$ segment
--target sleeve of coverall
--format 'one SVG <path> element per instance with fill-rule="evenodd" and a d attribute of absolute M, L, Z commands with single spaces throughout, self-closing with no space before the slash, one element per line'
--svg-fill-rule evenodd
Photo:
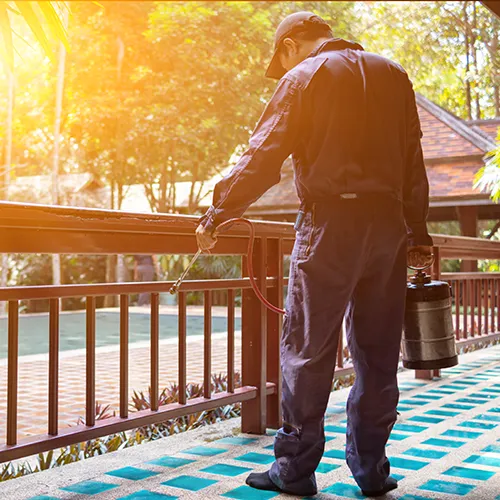
<path fill-rule="evenodd" d="M 218 225 L 229 219 L 241 216 L 251 204 L 259 198 L 271 187 L 279 182 L 281 168 L 284 161 L 291 153 L 297 139 L 299 123 L 301 91 L 297 82 L 286 78 L 281 79 L 272 97 L 260 118 L 251 136 L 248 147 L 230 173 L 215 185 L 212 205 L 199 222 L 212 233 Z"/>
<path fill-rule="evenodd" d="M 407 228 L 409 246 L 425 245 L 432 246 L 433 242 L 428 232 L 426 223 L 428 214 L 429 194 L 429 185 L 423 157 L 421 142 L 422 133 L 416 104 L 415 95 L 411 81 L 408 78 L 407 107 L 407 128 L 405 168 L 403 190 L 404 215 Z"/>

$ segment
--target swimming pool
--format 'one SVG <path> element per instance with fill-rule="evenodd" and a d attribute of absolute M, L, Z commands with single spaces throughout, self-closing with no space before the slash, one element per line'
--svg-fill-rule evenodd
<path fill-rule="evenodd" d="M 49 319 L 48 315 L 32 315 L 19 317 L 19 356 L 47 353 L 49 344 Z M 85 348 L 86 328 L 86 317 L 85 312 L 73 312 L 60 314 L 60 351 L 76 350 Z M 96 311 L 96 347 L 119 344 L 119 311 Z M 131 313 L 129 315 L 129 343 L 150 341 L 150 315 L 145 313 Z M 160 339 L 178 338 L 178 318 L 176 314 L 160 314 L 159 321 L 159 329 Z M 202 315 L 187 315 L 187 335 L 203 335 L 204 320 Z M 7 318 L 0 318 L 0 359 L 7 358 L 7 344 L 8 322 Z M 215 316 L 212 319 L 212 333 L 227 332 L 227 318 Z M 241 318 L 235 318 L 235 330 L 241 330 Z"/>

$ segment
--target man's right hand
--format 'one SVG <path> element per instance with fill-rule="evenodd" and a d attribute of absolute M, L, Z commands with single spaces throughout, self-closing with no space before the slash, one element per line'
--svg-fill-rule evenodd
<path fill-rule="evenodd" d="M 420 268 L 425 268 L 431 266 L 433 261 L 432 248 L 431 246 L 421 246 L 412 246 L 408 248 L 407 257 L 407 262 L 408 266 Z"/>

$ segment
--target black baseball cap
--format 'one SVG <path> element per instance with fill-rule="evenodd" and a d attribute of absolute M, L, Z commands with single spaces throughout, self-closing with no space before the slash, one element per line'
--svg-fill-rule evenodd
<path fill-rule="evenodd" d="M 281 64 L 278 54 L 281 42 L 286 38 L 300 32 L 314 31 L 320 29 L 326 31 L 331 29 L 327 22 L 317 15 L 312 12 L 306 11 L 302 11 L 288 15 L 280 24 L 276 31 L 274 45 L 274 53 L 267 69 L 265 76 L 270 78 L 279 79 L 287 72 Z"/>

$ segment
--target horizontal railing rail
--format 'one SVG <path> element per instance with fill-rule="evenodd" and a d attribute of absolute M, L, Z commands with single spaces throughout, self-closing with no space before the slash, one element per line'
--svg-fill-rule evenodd
<path fill-rule="evenodd" d="M 0 462 L 107 435 L 230 404 L 242 403 L 242 431 L 262 434 L 267 427 L 278 427 L 281 421 L 280 399 L 281 387 L 279 355 L 282 318 L 268 311 L 255 296 L 246 273 L 248 234 L 246 227 L 236 224 L 219 236 L 213 255 L 241 255 L 243 276 L 235 279 L 188 280 L 182 283 L 178 295 L 177 371 L 178 402 L 161 407 L 159 397 L 160 293 L 167 293 L 174 282 L 113 283 L 0 287 L 0 301 L 8 302 L 7 400 L 6 405 L 6 444 L 0 447 Z M 193 254 L 198 250 L 194 233 L 199 218 L 191 216 L 127 213 L 115 211 L 8 203 L 0 203 L 0 253 L 119 254 Z M 500 259 L 500 243 L 472 238 L 438 235 L 433 235 L 436 262 L 432 270 L 433 277 L 449 281 L 454 291 L 454 315 L 457 340 L 464 345 L 494 340 L 499 337 L 500 311 L 498 300 L 500 273 L 440 273 L 441 259 Z M 49 300 L 49 322 L 47 434 L 20 439 L 18 430 L 19 314 L 20 300 Z M 85 297 L 85 418 L 82 424 L 62 430 L 59 420 L 59 325 L 61 299 Z M 96 389 L 96 298 L 105 295 L 119 295 L 119 411 L 117 417 L 98 421 L 95 417 Z M 283 307 L 284 287 L 288 281 L 283 273 L 284 259 L 293 249 L 295 232 L 291 223 L 255 221 L 254 272 L 261 291 L 275 306 Z M 129 412 L 129 295 L 147 292 L 151 297 L 150 322 L 150 368 L 151 410 Z M 187 295 L 191 291 L 203 295 L 203 355 L 199 362 L 203 365 L 203 398 L 187 399 Z M 212 307 L 213 291 L 227 292 L 227 391 L 212 393 Z M 241 387 L 235 385 L 235 310 L 237 293 L 241 293 Z M 338 349 L 336 377 L 341 377 L 354 372 L 342 334 Z"/>

